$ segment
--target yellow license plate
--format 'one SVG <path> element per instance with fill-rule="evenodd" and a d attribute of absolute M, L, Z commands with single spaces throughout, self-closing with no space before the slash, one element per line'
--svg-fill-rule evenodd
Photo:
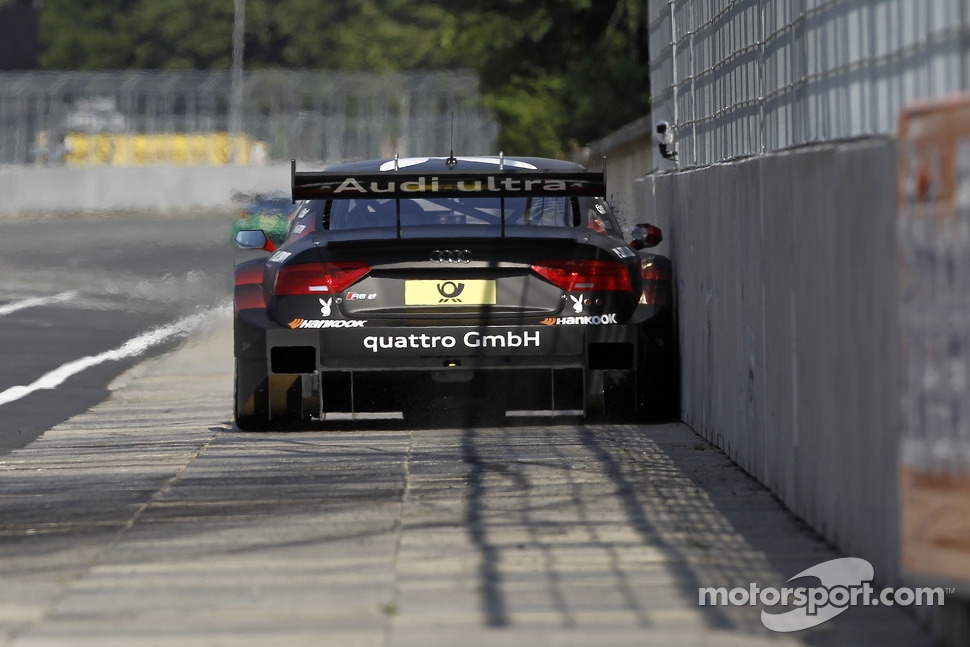
<path fill-rule="evenodd" d="M 405 284 L 405 305 L 494 305 L 496 301 L 496 285 L 494 280 L 407 280 Z"/>

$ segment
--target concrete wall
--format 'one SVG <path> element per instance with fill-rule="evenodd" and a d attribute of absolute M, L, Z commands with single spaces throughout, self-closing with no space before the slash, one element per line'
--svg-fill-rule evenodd
<path fill-rule="evenodd" d="M 683 418 L 779 496 L 785 504 L 845 552 L 871 560 L 882 582 L 895 581 L 898 573 L 897 450 L 899 427 L 897 409 L 898 321 L 894 237 L 895 210 L 894 143 L 888 138 L 808 148 L 689 171 L 651 176 L 638 183 L 645 208 L 670 217 L 669 234 L 677 279 L 682 360 Z"/>
<path fill-rule="evenodd" d="M 0 168 L 0 216 L 34 213 L 89 211 L 129 211 L 133 210 L 168 211 L 201 208 L 224 208 L 232 205 L 231 196 L 236 191 L 250 192 L 275 190 L 289 191 L 290 173 L 288 164 L 275 166 L 173 167 L 156 166 L 115 168 L 107 167 L 29 167 L 13 166 Z"/>

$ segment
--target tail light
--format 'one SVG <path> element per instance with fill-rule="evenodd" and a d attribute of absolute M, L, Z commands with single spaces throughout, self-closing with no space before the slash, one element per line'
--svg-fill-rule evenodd
<path fill-rule="evenodd" d="M 630 291 L 631 285 L 628 270 L 624 264 L 612 261 L 592 260 L 542 260 L 532 266 L 532 270 L 540 276 L 565 291 Z"/>
<path fill-rule="evenodd" d="M 639 304 L 665 304 L 669 298 L 669 287 L 671 276 L 669 265 L 658 263 L 654 261 L 641 261 L 641 273 L 643 290 Z"/>
<path fill-rule="evenodd" d="M 265 301 L 261 284 L 263 276 L 263 264 L 246 266 L 238 270 L 235 276 L 234 299 L 234 306 L 236 311 L 255 308 L 265 308 Z"/>
<path fill-rule="evenodd" d="M 274 294 L 281 295 L 335 294 L 341 292 L 361 279 L 371 271 L 371 266 L 362 262 L 325 262 L 283 266 L 278 272 L 274 288 Z"/>
<path fill-rule="evenodd" d="M 235 276 L 235 286 L 243 285 L 260 284 L 262 281 L 264 268 L 262 264 L 256 264 L 243 267 L 238 270 Z"/>

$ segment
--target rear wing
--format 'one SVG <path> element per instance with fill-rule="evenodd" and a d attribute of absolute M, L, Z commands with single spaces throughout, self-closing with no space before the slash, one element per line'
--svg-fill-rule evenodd
<path fill-rule="evenodd" d="M 297 171 L 295 159 L 291 163 L 291 189 L 293 202 L 305 199 L 337 199 L 370 198 L 384 199 L 478 197 L 599 197 L 606 197 L 605 173 L 590 171 L 519 171 L 477 172 L 446 171 L 418 174 L 395 171 L 368 173 L 309 171 Z"/>

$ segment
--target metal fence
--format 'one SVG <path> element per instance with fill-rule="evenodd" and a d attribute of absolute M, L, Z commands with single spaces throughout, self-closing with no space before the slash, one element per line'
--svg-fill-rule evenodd
<path fill-rule="evenodd" d="M 968 3 L 963 0 L 649 0 L 654 117 L 674 124 L 680 163 L 685 166 L 701 165 L 805 144 L 895 132 L 900 107 L 916 99 L 942 96 L 968 88 Z"/>
<path fill-rule="evenodd" d="M 461 72 L 387 74 L 290 71 L 255 71 L 244 74 L 241 91 L 241 132 L 230 133 L 232 83 L 231 72 L 195 72 L 134 71 L 118 73 L 0 73 L 0 164 L 67 163 L 141 163 L 195 160 L 207 157 L 174 151 L 179 146 L 226 145 L 225 141 L 246 142 L 246 154 L 232 159 L 252 163 L 278 159 L 330 162 L 393 155 L 447 154 L 453 147 L 457 154 L 493 153 L 499 127 L 479 101 L 477 75 Z M 137 155 L 121 156 L 117 150 L 122 144 L 140 147 Z M 131 135 L 147 136 L 135 141 Z"/>

